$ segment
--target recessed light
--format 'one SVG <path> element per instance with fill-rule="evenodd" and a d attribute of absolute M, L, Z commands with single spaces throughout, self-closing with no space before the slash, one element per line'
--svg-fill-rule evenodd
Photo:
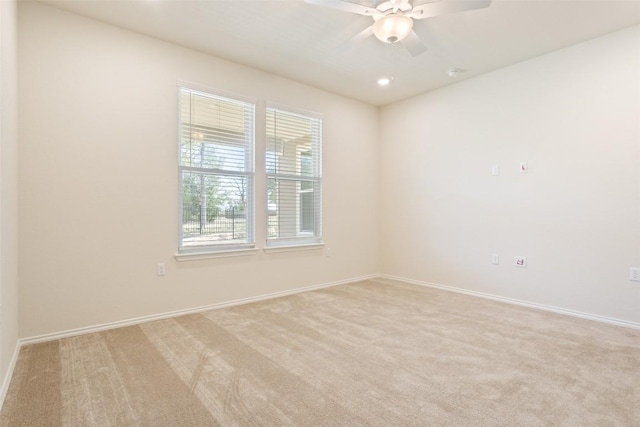
<path fill-rule="evenodd" d="M 458 77 L 458 75 L 464 71 L 464 70 L 456 68 L 451 68 L 453 69 L 448 70 L 447 75 L 448 73 L 449 77 L 454 78 Z"/>
<path fill-rule="evenodd" d="M 377 84 L 380 86 L 388 86 L 393 80 L 393 78 L 391 77 L 382 77 L 377 80 Z"/>

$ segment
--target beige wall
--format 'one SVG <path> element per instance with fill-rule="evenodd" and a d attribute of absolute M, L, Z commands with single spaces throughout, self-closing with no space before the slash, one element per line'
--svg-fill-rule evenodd
<path fill-rule="evenodd" d="M 22 2 L 19 9 L 20 267 L 20 334 L 26 337 L 204 305 L 370 275 L 378 272 L 377 211 L 378 186 L 372 178 L 378 168 L 378 109 L 277 77 L 42 5 Z M 177 263 L 173 257 L 177 249 L 177 79 L 259 98 L 259 112 L 267 100 L 324 114 L 324 238 L 333 253 L 329 259 L 319 251 L 270 254 Z M 256 204 L 265 203 L 265 181 L 258 178 Z M 167 262 L 167 276 L 156 277 L 157 262 Z M 258 226 L 257 245 L 264 246 L 264 230 Z M 257 225 L 266 222 L 266 211 L 258 209 Z M 264 137 L 257 139 L 257 147 L 264 146 Z M 264 168 L 264 160 L 257 160 L 257 169 Z M 257 127 L 265 126 L 259 113 Z"/>
<path fill-rule="evenodd" d="M 640 283 L 628 281 L 629 267 L 640 267 L 640 27 L 630 28 L 381 109 L 382 272 L 392 275 L 640 323 Z M 528 256 L 528 268 L 513 267 L 513 256 Z M 519 162 L 528 162 L 529 172 L 523 175 L 518 172 Z M 491 253 L 500 254 L 500 265 L 491 264 Z M 500 165 L 500 176 L 491 176 L 492 164 Z"/>
<path fill-rule="evenodd" d="M 640 143 L 639 27 L 624 30 L 381 109 L 372 107 L 248 68 L 34 3 L 22 2 L 19 8 L 20 270 L 20 337 L 26 337 L 348 279 L 381 273 L 640 323 L 640 284 L 628 281 L 628 268 L 640 265 Z M 178 263 L 173 258 L 177 245 L 176 80 L 183 80 L 259 98 L 259 113 L 267 100 L 324 114 L 324 232 L 331 259 L 317 251 L 271 254 Z M 263 247 L 265 213 L 258 208 L 257 243 Z M 529 267 L 521 270 L 512 266 L 514 255 L 528 256 Z M 156 262 L 167 262 L 167 277 L 155 276 Z M 257 180 L 257 206 L 264 202 L 264 181 Z M 517 173 L 519 162 L 529 162 L 529 174 Z M 502 257 L 498 267 L 489 263 L 492 252 Z M 490 175 L 492 164 L 500 165 L 500 176 Z M 258 129 L 265 124 L 258 113 Z M 257 170 L 265 166 L 258 157 Z"/>
<path fill-rule="evenodd" d="M 0 175 L 0 378 L 4 378 L 18 342 L 18 234 L 17 197 L 17 88 L 17 35 L 16 30 L 17 18 L 15 1 L 0 1 Z"/>
<path fill-rule="evenodd" d="M 15 1 L 1 1 L 0 6 L 0 157 L 0 378 L 4 378 L 14 353 L 18 340 L 18 258 L 17 173 L 17 52 L 17 13 Z"/>

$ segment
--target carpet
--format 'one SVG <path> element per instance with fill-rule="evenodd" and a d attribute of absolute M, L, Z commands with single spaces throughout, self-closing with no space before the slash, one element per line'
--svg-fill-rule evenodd
<path fill-rule="evenodd" d="M 369 280 L 253 303 L 26 346 L 22 348 L 0 418 L 2 426 L 398 426 L 640 426 L 640 331 L 389 280 Z"/>

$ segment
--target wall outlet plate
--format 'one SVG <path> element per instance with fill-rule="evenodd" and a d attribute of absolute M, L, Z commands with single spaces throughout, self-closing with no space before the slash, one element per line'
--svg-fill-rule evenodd
<path fill-rule="evenodd" d="M 514 258 L 514 265 L 517 267 L 523 267 L 521 268 L 527 267 L 527 258 L 523 256 L 517 256 L 515 257 Z"/>
<path fill-rule="evenodd" d="M 491 260 L 492 264 L 497 265 L 499 265 L 499 255 L 494 253 L 494 254 L 491 255 Z"/>
<path fill-rule="evenodd" d="M 630 268 L 629 280 L 633 281 L 637 281 L 640 282 L 640 268 Z"/>

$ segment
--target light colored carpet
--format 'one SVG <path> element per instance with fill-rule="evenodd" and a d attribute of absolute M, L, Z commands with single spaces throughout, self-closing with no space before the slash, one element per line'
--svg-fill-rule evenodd
<path fill-rule="evenodd" d="M 366 281 L 270 300 L 23 347 L 0 419 L 1 425 L 18 426 L 61 425 L 68 426 L 215 426 L 345 425 L 412 426 L 640 426 L 640 331 L 613 326 L 432 289 L 386 281 Z"/>

